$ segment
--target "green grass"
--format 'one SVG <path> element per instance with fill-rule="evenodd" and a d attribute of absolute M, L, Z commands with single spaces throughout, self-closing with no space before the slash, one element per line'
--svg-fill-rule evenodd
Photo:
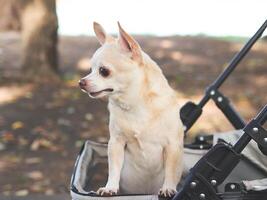
<path fill-rule="evenodd" d="M 218 36 L 213 37 L 213 38 L 225 41 L 234 42 L 245 42 L 249 40 L 249 39 L 248 37 L 236 36 Z"/>

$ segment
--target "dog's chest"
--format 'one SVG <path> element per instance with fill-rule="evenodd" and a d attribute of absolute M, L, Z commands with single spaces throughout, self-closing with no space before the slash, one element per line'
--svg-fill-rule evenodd
<path fill-rule="evenodd" d="M 115 115 L 111 115 L 110 124 L 111 125 L 110 127 L 114 129 L 117 134 L 120 134 L 124 136 L 128 141 L 137 140 L 141 139 L 141 136 L 145 134 L 145 133 L 148 128 L 146 124 L 146 120 L 145 117 L 139 115 L 138 117 L 132 114 L 126 114 L 116 113 Z"/>
<path fill-rule="evenodd" d="M 139 168 L 142 169 L 147 168 L 151 170 L 152 169 L 159 171 L 160 166 L 155 166 L 155 163 L 158 163 L 162 161 L 163 151 L 163 141 L 159 137 L 155 137 L 155 131 L 145 119 L 139 118 L 132 119 L 132 117 L 123 117 L 125 118 L 116 119 L 116 124 L 118 132 L 117 133 L 122 135 L 125 138 L 126 142 L 125 156 L 128 158 L 128 162 L 134 162 L 135 168 Z"/>
<path fill-rule="evenodd" d="M 133 161 L 137 164 L 138 162 L 141 168 L 146 167 L 155 168 L 154 163 L 156 161 L 161 162 L 163 153 L 163 147 L 165 142 L 165 138 L 160 137 L 156 132 L 161 131 L 153 125 L 145 116 L 141 116 L 137 117 L 133 115 L 127 115 L 121 116 L 111 116 L 110 128 L 114 129 L 110 131 L 114 132 L 124 138 L 126 142 L 126 155 Z"/>
<path fill-rule="evenodd" d="M 110 117 L 110 122 L 109 126 L 111 134 L 118 134 L 124 137 L 127 143 L 136 142 L 140 144 L 145 143 L 154 143 L 152 144 L 165 143 L 166 141 L 166 134 L 163 133 L 167 131 L 166 130 L 165 121 L 169 121 L 162 116 L 157 116 L 156 121 L 152 114 L 145 109 L 133 110 L 135 109 L 125 110 L 121 109 L 115 106 L 109 105 Z"/>

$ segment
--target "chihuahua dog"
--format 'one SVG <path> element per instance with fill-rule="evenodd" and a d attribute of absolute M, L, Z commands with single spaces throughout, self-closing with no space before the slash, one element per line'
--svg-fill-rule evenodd
<path fill-rule="evenodd" d="M 118 192 L 130 194 L 158 194 L 165 197 L 174 195 L 183 170 L 183 139 L 184 135 L 183 126 L 179 116 L 179 109 L 176 92 L 170 87 L 160 68 L 147 54 L 143 52 L 136 40 L 126 32 L 118 22 L 119 30 L 119 37 L 116 39 L 106 33 L 100 24 L 94 22 L 94 29 L 96 36 L 102 46 L 96 51 L 91 60 L 91 65 L 89 74 L 80 80 L 79 84 L 82 90 L 89 94 L 93 98 L 108 97 L 108 107 L 110 114 L 109 124 L 110 138 L 108 144 L 108 157 L 109 171 L 108 180 L 105 186 L 100 188 L 97 192 L 100 195 L 110 195 L 117 194 Z"/>

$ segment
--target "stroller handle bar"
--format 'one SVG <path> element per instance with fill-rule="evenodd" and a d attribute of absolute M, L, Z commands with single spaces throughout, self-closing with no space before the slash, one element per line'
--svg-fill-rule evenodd
<path fill-rule="evenodd" d="M 240 62 L 249 51 L 258 39 L 260 38 L 267 27 L 267 20 L 266 20 L 254 35 L 245 45 L 241 50 L 240 52 L 236 54 L 225 69 L 219 76 L 211 85 L 209 88 L 216 89 L 218 89 L 224 82 L 227 78 Z M 210 98 L 210 96 L 209 95 L 205 95 L 199 103 L 199 107 L 200 106 L 203 108 Z"/>
<path fill-rule="evenodd" d="M 267 26 L 267 19 L 265 22 L 259 29 L 251 39 L 251 40 L 248 41 L 245 46 L 241 49 L 240 53 L 236 54 L 232 60 L 231 60 L 229 65 L 221 75 L 221 76 L 218 77 L 218 79 L 216 79 L 212 85 L 216 88 L 219 88 L 225 80 L 235 68 L 243 58 L 249 51 L 257 40 L 261 37 Z"/>
<path fill-rule="evenodd" d="M 185 133 L 190 129 L 200 116 L 202 113 L 202 109 L 211 98 L 215 102 L 217 107 L 222 111 L 229 121 L 236 129 L 240 129 L 244 128 L 245 124 L 245 120 L 242 118 L 231 104 L 228 98 L 223 95 L 219 90 L 220 87 L 233 71 L 249 51 L 259 38 L 260 38 L 267 27 L 267 19 L 258 30 L 248 42 L 244 46 L 233 58 L 225 69 L 212 84 L 207 87 L 205 94 L 199 102 L 198 104 L 191 102 L 187 102 L 180 110 L 180 117 L 183 123 L 185 128 Z"/>

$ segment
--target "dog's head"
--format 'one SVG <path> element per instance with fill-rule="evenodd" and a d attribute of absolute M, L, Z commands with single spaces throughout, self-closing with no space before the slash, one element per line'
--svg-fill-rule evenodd
<path fill-rule="evenodd" d="M 98 98 L 106 96 L 110 96 L 122 93 L 124 93 L 134 83 L 138 83 L 136 79 L 140 78 L 141 71 L 140 67 L 143 61 L 142 55 L 142 51 L 138 43 L 128 34 L 123 30 L 118 22 L 119 30 L 119 37 L 116 39 L 106 33 L 99 23 L 94 23 L 94 30 L 97 38 L 101 45 L 101 47 L 96 51 L 91 60 L 91 65 L 90 69 L 89 74 L 80 80 L 79 84 L 82 90 L 89 94 L 90 97 L 94 98 Z"/>

